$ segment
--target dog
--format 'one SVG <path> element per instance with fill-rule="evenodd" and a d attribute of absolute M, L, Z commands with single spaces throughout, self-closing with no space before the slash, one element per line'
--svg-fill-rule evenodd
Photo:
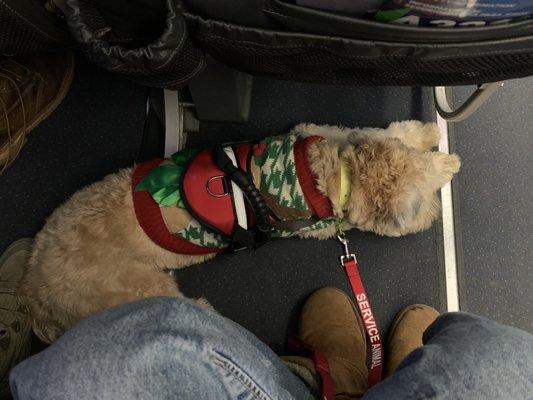
<path fill-rule="evenodd" d="M 154 296 L 182 297 L 179 287 L 167 271 L 199 263 L 211 258 L 230 244 L 220 231 L 205 229 L 190 215 L 196 213 L 187 208 L 156 204 L 152 193 L 141 189 L 145 183 L 131 184 L 140 167 L 122 170 L 78 191 L 52 214 L 36 237 L 34 246 L 21 287 L 32 315 L 34 332 L 44 342 L 51 343 L 82 319 L 112 306 Z M 356 129 L 300 123 L 289 135 L 269 138 L 254 147 L 249 175 L 263 195 L 271 213 L 276 213 L 280 225 L 286 220 L 309 221 L 287 233 L 288 227 L 278 228 L 277 237 L 292 236 L 322 239 L 334 237 L 337 229 L 335 221 L 343 220 L 345 229 L 354 228 L 388 236 L 398 236 L 426 230 L 439 215 L 438 190 L 460 170 L 459 156 L 432 151 L 440 139 L 436 124 L 416 121 L 393 122 L 387 129 L 368 128 Z M 318 219 L 301 198 L 279 202 L 280 198 L 295 188 L 282 188 L 291 176 L 275 168 L 291 168 L 285 157 L 280 165 L 264 156 L 265 152 L 293 143 L 295 152 L 299 141 L 307 141 L 305 157 L 294 162 L 306 164 L 310 173 L 302 177 L 301 187 L 311 184 L 330 214 L 327 218 Z M 156 233 L 152 238 L 150 223 L 142 225 L 142 205 L 149 201 L 164 223 L 164 238 L 172 240 L 181 232 L 177 242 L 201 251 L 174 252 Z M 228 189 L 220 185 L 209 190 L 220 190 L 222 200 Z M 164 203 L 177 193 L 164 191 L 168 196 L 158 200 Z M 205 190 L 201 182 L 191 186 L 191 190 Z M 183 236 L 192 225 L 195 235 Z M 180 170 L 171 162 L 167 170 Z M 269 193 L 267 183 L 278 187 Z M 200 304 L 209 306 L 205 299 L 196 299 Z M 323 139 L 308 141 L 320 134 Z M 199 229 L 204 229 L 204 235 L 197 235 Z M 280 186 L 279 176 L 286 180 Z M 300 205 L 293 208 L 291 201 Z"/>

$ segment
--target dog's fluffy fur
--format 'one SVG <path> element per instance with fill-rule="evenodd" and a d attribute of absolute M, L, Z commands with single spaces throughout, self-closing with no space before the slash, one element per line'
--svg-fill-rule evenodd
<path fill-rule="evenodd" d="M 157 246 L 145 235 L 138 223 L 133 208 L 131 192 L 131 169 L 125 169 L 77 192 L 51 215 L 46 224 L 36 237 L 33 251 L 21 289 L 29 304 L 36 334 L 45 342 L 52 342 L 81 319 L 101 310 L 123 303 L 153 296 L 183 297 L 174 279 L 164 270 L 197 264 L 215 255 L 191 256 L 172 253 Z M 314 143 L 309 152 L 311 168 L 318 178 L 318 188 L 331 200 L 335 214 L 339 217 L 344 217 L 350 226 L 388 236 L 398 236 L 427 229 L 438 215 L 439 207 L 437 192 L 460 168 L 458 156 L 430 151 L 438 143 L 439 135 L 435 124 L 426 124 L 416 121 L 393 122 L 387 129 L 354 129 L 306 124 L 298 125 L 293 131 L 311 135 L 316 134 L 324 136 L 328 140 Z M 345 160 L 351 171 L 351 188 L 350 199 L 344 210 L 339 207 L 339 156 Z M 175 232 L 186 226 L 191 217 L 184 210 L 175 207 L 162 209 L 168 228 Z M 306 233 L 305 237 L 328 238 L 335 234 L 334 227 L 325 230 Z"/>

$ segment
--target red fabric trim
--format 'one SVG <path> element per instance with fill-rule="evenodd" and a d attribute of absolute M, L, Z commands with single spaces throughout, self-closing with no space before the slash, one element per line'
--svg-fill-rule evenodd
<path fill-rule="evenodd" d="M 314 214 L 320 218 L 334 216 L 331 203 L 327 197 L 318 190 L 316 181 L 316 177 L 313 173 L 310 167 L 307 153 L 309 146 L 319 140 L 323 140 L 323 138 L 319 136 L 310 136 L 302 140 L 297 140 L 294 147 L 294 153 L 296 172 L 299 182 L 302 188 L 309 207 Z"/>
<path fill-rule="evenodd" d="M 132 180 L 132 194 L 135 213 L 138 221 L 145 234 L 155 243 L 162 248 L 175 253 L 187 255 L 200 255 L 221 252 L 223 249 L 214 248 L 199 246 L 184 239 L 170 232 L 165 223 L 160 208 L 147 191 L 135 191 L 135 188 L 146 174 L 151 170 L 159 165 L 165 159 L 157 159 L 140 164 L 136 167 L 133 173 Z"/>

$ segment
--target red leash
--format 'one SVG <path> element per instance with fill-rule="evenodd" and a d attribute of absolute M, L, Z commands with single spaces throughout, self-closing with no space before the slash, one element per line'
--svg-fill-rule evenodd
<path fill-rule="evenodd" d="M 344 248 L 344 253 L 340 258 L 341 263 L 347 275 L 354 296 L 356 300 L 360 315 L 366 330 L 370 363 L 369 369 L 368 384 L 370 388 L 381 381 L 382 368 L 383 364 L 383 350 L 380 332 L 358 269 L 357 260 L 355 254 L 349 252 L 348 241 L 342 231 L 336 236 Z M 293 338 L 289 343 L 289 347 L 294 351 L 301 353 L 305 353 L 312 358 L 316 371 L 320 378 L 322 389 L 322 400 L 328 400 L 333 399 L 334 393 L 334 387 L 327 359 L 319 350 L 299 340 Z"/>
<path fill-rule="evenodd" d="M 374 315 L 358 269 L 357 260 L 355 254 L 349 252 L 348 245 L 348 241 L 343 232 L 336 236 L 344 247 L 344 254 L 340 258 L 341 263 L 344 268 L 349 280 L 352 291 L 355 297 L 360 314 L 362 320 L 367 334 L 367 340 L 369 345 L 368 350 L 370 357 L 370 361 L 368 383 L 370 387 L 380 382 L 381 378 L 383 362 L 383 352 L 382 341 L 376 319 Z"/>

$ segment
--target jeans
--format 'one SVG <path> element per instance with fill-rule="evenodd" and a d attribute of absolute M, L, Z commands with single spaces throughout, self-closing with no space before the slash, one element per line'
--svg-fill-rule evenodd
<path fill-rule="evenodd" d="M 244 328 L 216 313 L 185 300 L 170 298 L 152 298 L 119 306 L 82 321 L 50 347 L 19 364 L 11 373 L 10 381 L 14 399 L 55 399 L 240 399 L 308 399 L 312 396 L 303 381 L 294 375 L 270 349 Z M 424 334 L 425 346 L 414 351 L 403 361 L 396 373 L 368 391 L 363 399 L 533 399 L 533 335 L 477 316 L 461 313 L 442 315 Z"/>

